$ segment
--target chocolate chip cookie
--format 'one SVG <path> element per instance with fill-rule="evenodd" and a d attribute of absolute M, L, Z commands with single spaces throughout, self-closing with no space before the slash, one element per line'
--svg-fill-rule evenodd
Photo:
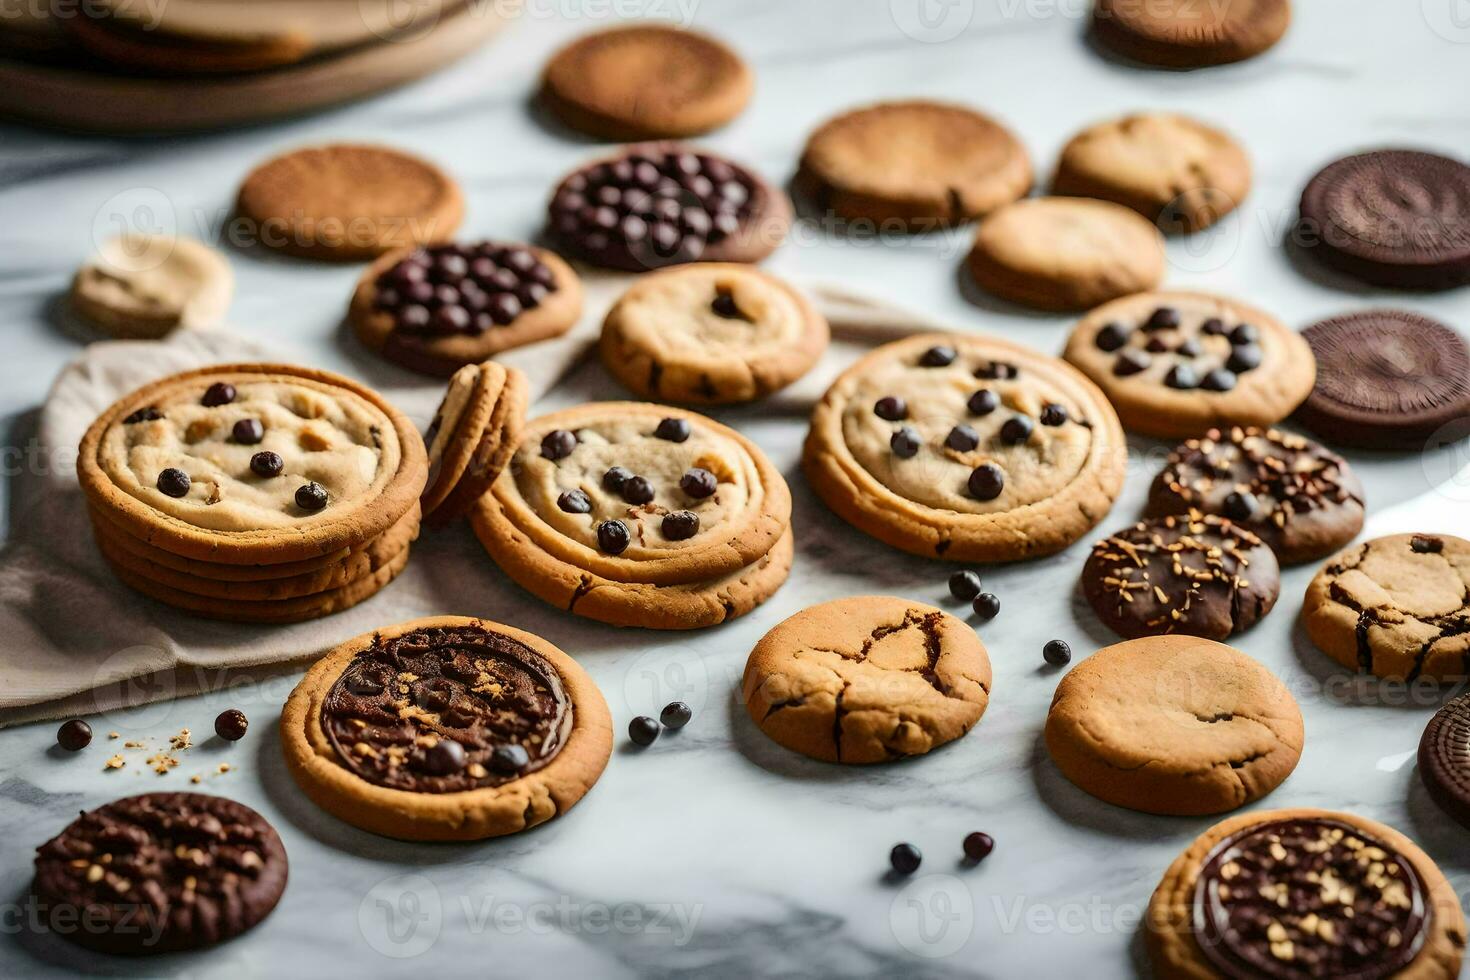
<path fill-rule="evenodd" d="M 494 482 L 520 442 L 529 393 L 525 376 L 519 370 L 489 362 L 464 367 L 455 373 L 425 436 L 429 460 L 428 479 L 421 502 L 430 524 L 442 525 L 465 515 Z"/>
<path fill-rule="evenodd" d="M 1285 33 L 1291 20 L 1291 0 L 1229 0 L 1223 4 L 1199 0 L 1098 0 L 1093 9 L 1093 31 L 1098 40 L 1114 51 L 1139 62 L 1171 68 L 1195 68 L 1237 62 L 1257 56 L 1275 45 Z"/>
<path fill-rule="evenodd" d="M 839 376 L 815 408 L 803 454 L 803 467 L 814 490 L 839 516 L 886 543 L 916 554 L 958 561 L 1006 561 L 1053 554 L 1088 532 L 1108 511 L 1122 485 L 1127 453 L 1120 425 L 1101 393 L 1070 366 L 1004 340 L 982 336 L 930 334 L 911 337 L 876 349 Z"/>
<path fill-rule="evenodd" d="M 1235 426 L 1225 430 L 1213 429 L 1176 447 L 1152 485 L 1147 506 L 1150 517 L 1198 511 L 1226 518 L 1263 539 L 1284 566 L 1320 559 L 1339 550 L 1361 531 L 1364 519 L 1364 492 L 1358 477 L 1346 461 L 1320 444 L 1283 430 Z"/>
<path fill-rule="evenodd" d="M 1470 695 L 1463 695 L 1442 707 L 1429 722 L 1422 736 L 1418 753 L 1418 770 L 1426 789 L 1439 806 L 1463 825 L 1470 829 Z"/>
<path fill-rule="evenodd" d="M 773 276 L 747 265 L 710 263 L 680 266 L 641 277 L 615 304 L 603 324 L 600 346 L 603 364 L 622 384 L 641 397 L 679 402 L 715 404 L 752 401 L 780 389 L 801 377 L 813 366 L 827 346 L 829 331 L 827 321 L 800 292 Z"/>
<path fill-rule="evenodd" d="M 1411 681 L 1421 677 L 1450 683 L 1470 675 L 1470 542 L 1450 535 L 1426 534 L 1397 534 L 1378 538 L 1338 553 L 1314 578 L 1307 591 L 1303 611 L 1306 629 L 1317 647 L 1343 665 L 1384 678 Z"/>
<path fill-rule="evenodd" d="M 993 674 L 985 647 L 971 626 L 940 609 L 894 597 L 866 596 L 832 601 L 803 610 L 770 630 L 751 652 L 744 674 L 744 700 L 751 718 L 764 733 L 783 746 L 822 761 L 856 764 L 890 761 L 925 753 L 962 736 L 979 721 L 988 704 Z"/>
<path fill-rule="evenodd" d="M 187 237 L 133 234 L 108 240 L 76 273 L 70 291 L 71 306 L 84 320 L 112 336 L 130 339 L 159 339 L 176 329 L 218 326 L 229 306 L 234 290 L 234 276 L 225 256 L 201 242 Z"/>
<path fill-rule="evenodd" d="M 287 854 L 274 828 L 256 811 L 232 800 L 194 793 L 151 793 L 125 798 L 84 813 L 37 851 L 32 895 L 51 931 L 74 943 L 105 953 L 132 955 L 168 953 L 202 948 L 238 936 L 260 923 L 273 911 L 287 884 Z"/>
<path fill-rule="evenodd" d="M 1428 855 L 1402 834 L 1383 824 L 1352 814 L 1304 808 L 1258 811 L 1226 819 L 1203 833 L 1167 869 L 1149 904 L 1144 938 L 1154 974 L 1164 980 L 1197 980 L 1204 977 L 1392 977 L 1452 980 L 1459 975 L 1467 927 L 1455 889 Z"/>
<path fill-rule="evenodd" d="M 1092 310 L 1075 327 L 1062 355 L 1103 389 L 1129 431 L 1164 438 L 1194 438 L 1211 429 L 1236 425 L 1268 427 L 1288 416 L 1310 393 L 1316 376 L 1315 359 L 1305 340 L 1269 314 L 1237 301 L 1200 293 L 1160 292 L 1129 296 Z"/>
<path fill-rule="evenodd" d="M 1188 816 L 1215 814 L 1242 807 L 1270 793 L 1292 773 L 1300 757 L 1304 738 L 1302 714 L 1287 688 L 1261 664 L 1234 648 L 1206 639 L 1181 636 L 1155 636 L 1130 640 L 1098 651 L 1071 669 L 1058 686 L 1044 727 L 1047 750 L 1061 772 L 1081 789 L 1109 803 L 1149 813 Z"/>
<path fill-rule="evenodd" d="M 337 817 L 372 833 L 408 840 L 474 840 L 519 832 L 557 817 L 576 804 L 593 787 L 608 761 L 612 744 L 610 716 L 602 694 L 582 668 L 558 648 L 536 635 L 488 621 L 452 615 L 411 621 L 359 636 L 333 649 L 314 665 L 288 699 L 281 716 L 282 746 L 291 775 L 312 801 Z"/>

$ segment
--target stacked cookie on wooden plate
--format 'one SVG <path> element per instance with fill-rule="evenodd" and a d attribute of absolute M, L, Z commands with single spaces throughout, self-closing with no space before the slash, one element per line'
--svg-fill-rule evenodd
<path fill-rule="evenodd" d="M 78 471 L 100 551 L 121 581 L 149 597 L 206 617 L 256 623 L 296 622 L 337 612 L 372 596 L 402 571 L 419 528 L 419 497 L 426 479 L 426 452 L 410 420 L 370 389 L 330 373 L 283 365 L 253 364 L 210 367 L 161 379 L 124 397 L 102 413 L 81 441 Z"/>

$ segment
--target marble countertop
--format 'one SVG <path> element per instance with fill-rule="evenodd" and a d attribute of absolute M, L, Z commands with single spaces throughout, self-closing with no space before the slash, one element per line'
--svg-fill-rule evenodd
<path fill-rule="evenodd" d="M 1044 641 L 1061 636 L 1080 656 L 1112 641 L 1074 591 L 1085 545 L 1049 559 L 985 572 L 1004 609 L 982 632 L 995 666 L 994 700 L 977 730 L 947 749 L 896 765 L 858 769 L 816 764 L 780 749 L 753 729 L 735 695 L 747 651 L 770 626 L 815 601 L 873 591 L 942 603 L 949 568 L 898 554 L 848 528 L 818 505 L 796 469 L 805 420 L 800 406 L 776 405 L 717 413 L 751 435 L 789 476 L 795 496 L 799 556 L 790 582 L 765 606 L 727 627 L 683 635 L 620 631 L 564 616 L 515 589 L 486 562 L 477 608 L 425 610 L 489 615 L 540 633 L 581 659 L 609 698 L 620 740 L 600 785 L 570 814 L 526 835 L 469 846 L 420 846 L 374 838 L 323 815 L 301 796 L 284 771 L 274 721 L 297 673 L 92 720 L 101 741 L 75 757 L 54 749 L 52 723 L 0 731 L 0 975 L 23 977 L 99 974 L 162 977 L 702 975 L 1127 976 L 1146 969 L 1137 922 L 1166 864 L 1212 820 L 1152 817 L 1106 806 L 1071 786 L 1048 761 L 1039 736 L 1058 673 L 1040 660 Z M 49 380 L 83 342 L 56 311 L 72 271 L 119 216 L 215 237 L 243 172 L 264 156 L 307 140 L 384 140 L 436 157 L 465 183 L 468 234 L 531 236 L 552 180 L 596 149 L 533 112 L 527 100 L 546 54 L 606 10 L 687 19 L 728 39 L 755 65 L 760 87 L 748 113 L 706 142 L 785 180 L 809 130 L 834 112 L 864 101 L 912 94 L 968 101 L 1000 116 L 1021 135 L 1043 177 L 1069 134 L 1102 117 L 1150 107 L 1191 112 L 1233 131 L 1254 157 L 1255 190 L 1238 214 L 1203 236 L 1170 242 L 1169 284 L 1238 294 L 1296 325 L 1377 302 L 1403 305 L 1470 329 L 1470 292 L 1387 297 L 1320 273 L 1282 248 L 1300 186 L 1321 164 L 1346 152 L 1382 145 L 1414 145 L 1464 157 L 1470 147 L 1470 32 L 1454 1 L 1299 0 L 1294 28 L 1271 54 L 1246 64 L 1184 74 L 1121 65 L 1086 42 L 1083 0 L 540 0 L 489 47 L 431 79 L 347 108 L 231 133 L 149 140 L 75 137 L 0 126 L 0 410 L 7 477 L 18 474 Z M 23 927 L 32 849 L 81 810 L 145 788 L 187 788 L 190 774 L 207 774 L 200 787 L 255 806 L 279 827 L 292 859 L 291 883 L 276 913 L 247 936 L 209 953 L 134 962 L 102 961 Z M 1327 806 L 1383 820 L 1412 835 L 1438 860 L 1470 902 L 1470 836 L 1435 809 L 1418 784 L 1412 752 L 1440 694 L 1363 684 L 1343 675 L 1308 644 L 1295 618 L 1312 567 L 1287 570 L 1278 609 L 1238 644 L 1284 678 L 1303 707 L 1309 736 L 1298 772 L 1261 806 Z M 856 242 L 803 225 L 770 264 L 784 275 L 844 284 L 969 329 L 996 333 L 1055 352 L 1070 320 L 1036 315 L 974 293 L 958 273 L 968 233 Z M 356 271 L 235 252 L 234 327 L 333 370 L 362 364 L 338 323 Z M 1372 533 L 1411 527 L 1466 534 L 1464 483 L 1439 486 L 1459 469 L 1458 457 L 1352 457 L 1367 485 Z M 103 774 L 106 730 L 159 744 L 182 726 L 206 734 L 217 711 L 234 705 L 253 719 L 243 743 L 202 740 L 166 778 L 140 767 Z M 678 697 L 696 709 L 691 726 L 641 752 L 622 745 L 627 720 Z M 1127 489 L 1106 524 L 1132 521 L 1164 447 L 1138 441 Z M 545 406 L 621 395 L 597 366 L 584 367 Z M 926 862 L 907 882 L 886 877 L 888 849 L 898 840 L 918 844 Z M 960 840 L 973 829 L 994 835 L 996 851 L 980 868 L 961 867 Z M 414 561 L 433 562 L 436 549 L 474 549 L 468 534 L 426 541 Z"/>

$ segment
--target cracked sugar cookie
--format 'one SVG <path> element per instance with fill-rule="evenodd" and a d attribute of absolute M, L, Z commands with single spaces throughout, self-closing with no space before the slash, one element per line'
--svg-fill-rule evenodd
<path fill-rule="evenodd" d="M 1047 750 L 1060 771 L 1079 788 L 1106 802 L 1152 814 L 1195 816 L 1230 811 L 1266 796 L 1290 775 L 1300 758 L 1304 737 L 1302 714 L 1287 688 L 1261 664 L 1234 648 L 1206 639 L 1181 636 L 1158 636 L 1131 640 L 1099 650 L 1070 671 L 1057 687 L 1044 731 Z"/>
<path fill-rule="evenodd" d="M 766 735 L 785 747 L 822 761 L 858 764 L 882 762 L 925 753 L 964 735 L 980 720 L 988 704 L 993 674 L 985 647 L 972 627 L 940 609 L 894 597 L 865 596 L 843 599 L 808 608 L 777 625 L 753 648 L 744 673 L 744 700 L 751 717 Z"/>
<path fill-rule="evenodd" d="M 816 492 L 837 515 L 888 544 L 919 555 L 958 561 L 1006 561 L 1054 554 L 1090 531 L 1108 511 L 1122 486 L 1127 450 L 1119 421 L 1100 391 L 1069 365 L 1004 340 L 978 335 L 930 335 L 912 337 L 877 348 L 836 379 L 814 410 L 803 456 L 805 473 Z"/>
<path fill-rule="evenodd" d="M 1402 534 L 1377 538 L 1338 554 L 1318 573 L 1307 590 L 1303 612 L 1307 632 L 1317 647 L 1345 666 L 1388 679 L 1412 681 L 1421 678 L 1455 682 L 1470 673 L 1470 541 L 1448 535 Z"/>
<path fill-rule="evenodd" d="M 332 650 L 313 666 L 288 699 L 281 716 L 282 745 L 288 768 L 307 796 L 332 815 L 370 832 L 408 840 L 473 840 L 519 832 L 552 819 L 574 806 L 598 780 L 611 753 L 611 720 L 604 698 L 586 672 L 560 649 L 532 634 L 485 620 L 448 616 L 415 620 L 361 635 Z"/>

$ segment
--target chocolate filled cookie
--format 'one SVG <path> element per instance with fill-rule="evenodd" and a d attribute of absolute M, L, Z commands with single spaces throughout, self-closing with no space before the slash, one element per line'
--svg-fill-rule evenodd
<path fill-rule="evenodd" d="M 1322 558 L 1344 547 L 1363 528 L 1364 496 L 1361 482 L 1346 460 L 1317 443 L 1283 430 L 1233 426 L 1226 430 L 1214 429 L 1175 448 L 1151 487 L 1148 505 L 1149 516 L 1198 512 L 1223 517 L 1258 536 L 1269 545 L 1283 565 L 1293 565 Z"/>
<path fill-rule="evenodd" d="M 1095 37 L 1117 53 L 1147 64 L 1173 68 L 1197 68 L 1236 62 L 1259 55 L 1276 44 L 1285 33 L 1291 20 L 1291 0 L 1229 0 L 1223 4 L 1193 0 L 1099 0 L 1094 7 L 1092 27 Z"/>
<path fill-rule="evenodd" d="M 1453 683 L 1470 674 L 1470 541 L 1439 534 L 1401 534 L 1377 538 L 1338 554 L 1312 579 L 1302 611 L 1307 631 L 1317 647 L 1344 666 L 1389 679 L 1413 681 L 1422 678 Z"/>
<path fill-rule="evenodd" d="M 194 793 L 151 793 L 125 798 L 84 813 L 37 851 L 32 893 L 52 931 L 70 941 L 101 952 L 129 955 L 168 953 L 202 948 L 238 936 L 260 923 L 276 907 L 288 878 L 287 854 L 274 828 L 256 811 L 232 800 Z"/>
<path fill-rule="evenodd" d="M 611 719 L 601 693 L 579 665 L 559 649 L 537 636 L 489 621 L 450 616 L 411 621 L 360 636 L 337 647 L 316 663 L 292 694 L 282 712 L 281 733 L 288 768 L 305 793 L 327 812 L 372 833 L 409 840 L 472 840 L 518 832 L 558 816 L 575 805 L 599 778 L 611 751 Z"/>
<path fill-rule="evenodd" d="M 1406 837 L 1385 825 L 1352 814 L 1310 809 L 1256 811 L 1226 820 L 1204 832 L 1167 869 L 1150 902 L 1144 936 L 1154 974 L 1164 980 L 1196 980 L 1203 977 L 1390 977 L 1452 980 L 1459 975 L 1467 927 L 1455 889 L 1428 855 Z"/>
<path fill-rule="evenodd" d="M 381 257 L 364 272 L 352 297 L 348 316 L 360 341 L 392 362 L 426 374 L 448 376 L 465 365 L 477 364 L 506 350 L 560 336 L 575 324 L 582 310 L 582 283 L 568 265 L 552 252 L 527 245 L 490 241 L 435 245 L 395 251 Z"/>
<path fill-rule="evenodd" d="M 757 262 L 773 252 L 785 238 L 791 222 L 791 206 L 785 195 L 745 167 L 708 152 L 677 143 L 648 143 L 631 146 L 616 156 L 587 165 L 561 181 L 548 207 L 547 229 L 557 248 L 590 264 L 614 270 L 640 272 L 686 262 Z"/>
<path fill-rule="evenodd" d="M 1428 724 L 1421 739 L 1418 755 L 1419 774 L 1428 792 L 1442 808 L 1464 826 L 1470 829 L 1470 695 L 1462 695 L 1441 708 Z"/>
<path fill-rule="evenodd" d="M 1192 512 L 1184 516 L 1166 516 L 1145 520 L 1096 544 L 1082 572 L 1082 589 L 1100 619 L 1120 635 L 1128 638 L 1176 633 L 1221 640 L 1250 628 L 1272 610 L 1280 591 L 1279 567 L 1272 551 L 1254 534 L 1228 520 Z"/>

